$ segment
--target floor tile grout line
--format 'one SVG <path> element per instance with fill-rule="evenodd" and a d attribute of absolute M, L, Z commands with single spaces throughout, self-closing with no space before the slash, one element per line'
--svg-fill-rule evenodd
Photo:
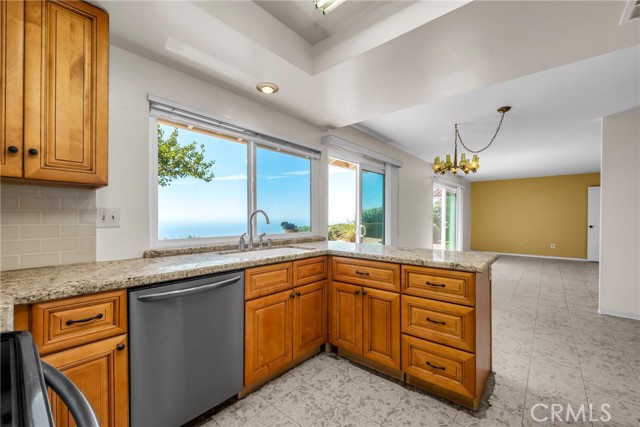
<path fill-rule="evenodd" d="M 573 318 L 570 309 L 569 311 L 570 321 L 572 337 L 573 339 L 576 351 L 576 355 L 578 360 L 578 364 L 580 369 L 581 378 L 582 382 L 586 401 L 585 403 L 590 404 L 590 399 L 586 387 L 586 383 L 584 379 L 584 375 L 581 362 L 580 353 L 578 350 L 578 345 L 575 336 L 575 330 L 573 326 L 573 322 L 570 320 Z M 593 424 L 590 422 L 591 426 Z M 564 281 L 563 284 L 564 287 Z"/>

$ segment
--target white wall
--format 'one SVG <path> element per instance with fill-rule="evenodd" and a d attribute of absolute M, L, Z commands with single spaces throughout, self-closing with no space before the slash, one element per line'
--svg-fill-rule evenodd
<path fill-rule="evenodd" d="M 149 132 L 148 95 L 150 94 L 192 107 L 228 122 L 323 150 L 320 139 L 327 132 L 323 129 L 208 83 L 111 45 L 110 57 L 109 186 L 97 191 L 97 207 L 121 207 L 121 227 L 116 229 L 97 229 L 97 257 L 98 261 L 140 257 L 150 244 L 149 211 Z M 404 161 L 406 165 L 400 170 L 399 209 L 399 245 L 431 247 L 431 165 L 351 128 L 332 131 L 335 135 Z M 326 187 L 321 188 L 321 223 L 326 224 Z M 320 176 L 321 181 L 326 181 L 326 176 Z"/>
<path fill-rule="evenodd" d="M 599 308 L 600 313 L 640 319 L 640 108 L 603 118 L 603 125 L 601 171 L 601 244 Z"/>

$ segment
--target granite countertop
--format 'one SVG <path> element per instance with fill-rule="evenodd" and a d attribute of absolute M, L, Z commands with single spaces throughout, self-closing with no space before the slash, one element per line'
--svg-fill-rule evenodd
<path fill-rule="evenodd" d="M 0 331 L 11 330 L 13 326 L 13 306 L 27 304 L 132 287 L 197 276 L 323 255 L 332 255 L 423 266 L 480 273 L 497 259 L 497 255 L 477 252 L 461 252 L 338 242 L 321 241 L 292 244 L 285 246 L 276 246 L 271 250 L 221 254 L 213 252 L 203 252 L 171 256 L 90 263 L 7 271 L 0 273 Z"/>

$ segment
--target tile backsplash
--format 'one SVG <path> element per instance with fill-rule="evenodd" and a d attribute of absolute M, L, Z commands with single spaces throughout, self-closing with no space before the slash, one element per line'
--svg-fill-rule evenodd
<path fill-rule="evenodd" d="M 96 192 L 92 189 L 59 188 L 38 186 L 1 184 L 0 190 L 0 270 L 7 270 L 95 261 L 96 257 Z"/>

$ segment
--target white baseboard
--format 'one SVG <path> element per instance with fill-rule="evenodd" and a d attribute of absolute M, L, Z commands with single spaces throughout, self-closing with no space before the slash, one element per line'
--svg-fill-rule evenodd
<path fill-rule="evenodd" d="M 621 312 L 613 310 L 603 310 L 599 308 L 597 312 L 604 315 L 608 315 L 618 317 L 626 318 L 634 320 L 640 320 L 640 313 L 631 313 Z"/>
<path fill-rule="evenodd" d="M 476 252 L 480 252 L 489 253 L 508 256 L 522 257 L 543 258 L 548 259 L 567 260 L 572 261 L 591 262 L 587 259 L 580 258 L 558 257 L 550 256 L 534 255 L 528 254 L 506 253 L 499 252 L 479 251 L 473 251 Z"/>

